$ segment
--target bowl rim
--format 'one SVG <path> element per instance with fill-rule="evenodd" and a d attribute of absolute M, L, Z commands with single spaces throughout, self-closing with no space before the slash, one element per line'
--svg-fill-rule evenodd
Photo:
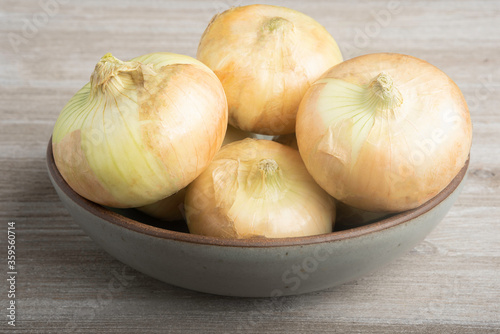
<path fill-rule="evenodd" d="M 112 224 L 138 233 L 163 239 L 196 244 L 219 246 L 234 247 L 262 248 L 292 246 L 300 246 L 333 242 L 359 237 L 400 225 L 416 218 L 428 212 L 437 206 L 453 193 L 465 177 L 468 169 L 470 158 L 468 157 L 464 165 L 459 172 L 447 186 L 438 194 L 417 208 L 398 213 L 370 224 L 331 233 L 299 237 L 277 238 L 230 239 L 199 235 L 165 229 L 145 224 L 114 212 L 79 195 L 66 182 L 58 170 L 53 155 L 52 136 L 49 141 L 46 156 L 46 162 L 48 171 L 54 181 L 63 193 L 77 205 L 86 211 Z"/>

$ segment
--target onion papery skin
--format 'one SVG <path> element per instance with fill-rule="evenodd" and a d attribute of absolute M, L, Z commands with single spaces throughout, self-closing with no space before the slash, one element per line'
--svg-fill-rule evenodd
<path fill-rule="evenodd" d="M 218 153 L 210 165 L 186 190 L 185 208 L 187 223 L 190 233 L 223 238 L 271 238 L 313 235 L 331 232 L 335 221 L 335 207 L 333 199 L 317 185 L 306 169 L 297 150 L 269 140 L 251 139 L 249 138 L 226 145 Z"/>
<path fill-rule="evenodd" d="M 210 69 L 194 58 L 172 53 L 163 52 L 144 55 L 123 63 L 108 53 L 101 59 L 91 77 L 91 81 L 73 96 L 61 112 L 54 127 L 52 139 L 55 163 L 66 182 L 80 195 L 96 203 L 107 206 L 121 208 L 137 207 L 150 204 L 175 193 L 195 179 L 208 165 L 222 144 L 227 124 L 227 101 L 220 81 Z"/>
<path fill-rule="evenodd" d="M 432 198 L 447 186 L 464 165 L 469 155 L 472 139 L 472 125 L 466 101 L 457 85 L 443 72 L 427 62 L 408 55 L 381 53 L 361 56 L 346 61 L 331 68 L 306 92 L 298 111 L 296 133 L 299 150 L 306 166 L 318 184 L 336 199 L 359 209 L 375 212 L 396 212 L 415 208 Z"/>
<path fill-rule="evenodd" d="M 305 14 L 288 8 L 268 5 L 250 5 L 230 9 L 214 17 L 203 34 L 198 47 L 197 58 L 213 70 L 221 80 L 227 96 L 229 108 L 229 124 L 246 131 L 267 135 L 276 135 L 295 132 L 295 122 L 297 110 L 301 99 L 308 87 L 328 69 L 342 61 L 342 56 L 336 42 L 327 30 L 315 20 Z"/>

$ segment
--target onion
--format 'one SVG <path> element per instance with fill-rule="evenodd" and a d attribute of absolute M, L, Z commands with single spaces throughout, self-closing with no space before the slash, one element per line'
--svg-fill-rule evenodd
<path fill-rule="evenodd" d="M 229 108 L 229 123 L 243 130 L 261 134 L 274 135 L 294 133 L 296 113 L 301 99 L 308 87 L 330 67 L 342 61 L 342 57 L 336 42 L 323 26 L 310 17 L 297 11 L 283 7 L 266 5 L 250 5 L 230 9 L 214 17 L 203 34 L 198 47 L 197 58 L 213 70 L 221 80 L 227 96 Z"/>
<path fill-rule="evenodd" d="M 185 201 L 186 218 L 190 233 L 226 238 L 289 237 L 331 233 L 335 218 L 334 202 L 328 194 L 317 185 L 307 171 L 297 150 L 269 140 L 245 139 L 225 146 L 219 151 L 210 165 L 187 189 Z"/>
<path fill-rule="evenodd" d="M 367 55 L 351 59 L 333 67 L 314 83 L 304 96 L 298 112 L 296 133 L 299 150 L 307 168 L 319 185 L 335 198 L 354 207 L 369 211 L 384 212 L 402 211 L 419 206 L 443 190 L 465 164 L 471 147 L 472 127 L 467 105 L 458 87 L 449 77 L 437 68 L 422 60 L 406 55 L 384 53 Z"/>
<path fill-rule="evenodd" d="M 118 208 L 135 207 L 150 204 L 177 192 L 197 177 L 208 165 L 221 145 L 227 125 L 227 104 L 222 85 L 213 72 L 202 63 L 191 57 L 169 53 L 154 53 L 135 58 L 128 62 L 123 62 L 108 54 L 99 61 L 88 83 L 71 99 L 61 112 L 54 128 L 52 140 L 55 162 L 64 179 L 80 195 L 99 204 Z"/>

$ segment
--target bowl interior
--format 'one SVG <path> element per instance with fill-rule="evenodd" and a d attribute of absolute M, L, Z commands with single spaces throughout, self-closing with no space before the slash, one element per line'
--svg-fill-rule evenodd
<path fill-rule="evenodd" d="M 465 177 L 469 163 L 468 159 L 460 171 L 444 190 L 427 202 L 417 208 L 403 212 L 390 215 L 374 222 L 358 227 L 343 229 L 341 223 L 336 225 L 342 228 L 331 233 L 312 236 L 287 238 L 279 238 L 267 239 L 263 238 L 247 239 L 227 239 L 189 234 L 185 222 L 166 222 L 152 218 L 134 209 L 116 209 L 103 207 L 80 196 L 67 184 L 58 170 L 53 157 L 52 140 L 49 140 L 46 156 L 47 168 L 57 187 L 68 197 L 81 208 L 111 223 L 133 231 L 157 237 L 192 243 L 233 247 L 272 247 L 313 244 L 352 238 L 383 230 L 411 220 L 431 210 L 453 193 Z"/>

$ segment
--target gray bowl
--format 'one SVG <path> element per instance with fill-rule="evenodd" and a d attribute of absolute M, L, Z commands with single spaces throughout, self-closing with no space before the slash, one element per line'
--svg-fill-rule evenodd
<path fill-rule="evenodd" d="M 407 252 L 424 239 L 446 214 L 457 198 L 463 186 L 469 162 L 445 189 L 431 200 L 416 209 L 397 214 L 368 225 L 316 236 L 273 239 L 231 240 L 189 234 L 174 226 L 163 226 L 153 221 L 147 221 L 135 210 L 111 210 L 84 199 L 72 190 L 60 175 L 54 162 L 51 142 L 49 142 L 46 159 L 50 179 L 62 202 L 78 225 L 101 247 L 118 260 L 145 274 L 170 284 L 193 290 L 220 295 L 252 297 L 271 297 L 300 294 L 329 288 L 360 277 L 381 267 Z"/>

